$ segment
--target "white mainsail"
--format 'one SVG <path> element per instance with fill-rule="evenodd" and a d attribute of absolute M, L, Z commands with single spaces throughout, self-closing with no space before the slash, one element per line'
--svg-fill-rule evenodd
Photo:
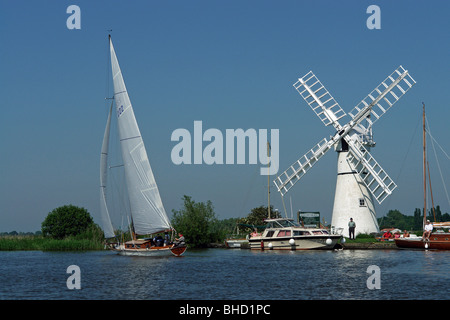
<path fill-rule="evenodd" d="M 122 75 L 112 42 L 110 37 L 110 49 L 114 90 L 114 96 L 120 143 L 121 148 L 130 205 L 134 228 L 136 234 L 150 234 L 172 228 L 163 205 L 148 158 L 147 154 Z"/>
<path fill-rule="evenodd" d="M 106 238 L 111 238 L 115 236 L 113 228 L 107 206 L 106 197 L 107 168 L 108 158 L 109 141 L 110 131 L 111 116 L 112 110 L 112 105 L 111 105 L 108 117 L 103 140 L 101 152 L 100 163 L 100 202 L 101 222 L 104 233 Z"/>

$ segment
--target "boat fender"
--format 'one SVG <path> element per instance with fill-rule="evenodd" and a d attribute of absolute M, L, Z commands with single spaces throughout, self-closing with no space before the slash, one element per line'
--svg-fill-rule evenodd
<path fill-rule="evenodd" d="M 268 245 L 269 249 L 272 249 L 273 248 L 273 244 L 270 242 Z"/>
<path fill-rule="evenodd" d="M 292 237 L 289 241 L 289 243 L 292 247 L 295 243 L 295 241 Z"/>
<path fill-rule="evenodd" d="M 331 245 L 332 243 L 332 241 L 329 237 L 326 241 L 327 246 L 328 245 Z"/>
<path fill-rule="evenodd" d="M 425 243 L 425 249 L 429 248 L 428 247 L 428 243 Z"/>
<path fill-rule="evenodd" d="M 343 236 L 341 239 L 341 243 L 343 244 L 347 241 L 346 240 Z"/>

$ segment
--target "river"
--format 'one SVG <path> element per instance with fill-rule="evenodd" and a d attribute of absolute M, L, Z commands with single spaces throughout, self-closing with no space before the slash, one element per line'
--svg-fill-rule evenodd
<path fill-rule="evenodd" d="M 202 249 L 188 251 L 181 257 L 170 256 L 157 258 L 120 256 L 108 251 L 70 252 L 14 251 L 0 252 L 0 300 L 210 300 L 410 300 L 444 300 L 449 298 L 450 251 L 370 250 L 312 251 L 281 252 L 277 251 L 255 251 L 243 249 Z M 68 266 L 78 266 L 78 272 L 68 271 Z M 78 283 L 80 289 L 69 289 L 70 284 Z M 78 277 L 73 281 L 73 274 Z"/>

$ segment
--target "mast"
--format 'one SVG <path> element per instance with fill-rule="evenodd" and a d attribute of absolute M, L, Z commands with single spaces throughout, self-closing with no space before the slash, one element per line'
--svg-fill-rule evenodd
<path fill-rule="evenodd" d="M 425 105 L 423 102 L 423 180 L 424 200 L 424 215 L 423 226 L 425 225 L 426 221 L 426 173 L 426 137 L 425 118 Z"/>

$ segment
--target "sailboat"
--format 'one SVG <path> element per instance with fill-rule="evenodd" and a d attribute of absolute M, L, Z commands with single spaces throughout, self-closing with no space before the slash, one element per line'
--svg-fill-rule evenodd
<path fill-rule="evenodd" d="M 436 222 L 432 223 L 434 231 L 433 231 L 428 238 L 422 237 L 406 237 L 394 239 L 395 243 L 398 248 L 417 249 L 450 250 L 450 222 Z M 426 202 L 427 196 L 426 185 L 427 187 L 427 171 L 428 165 L 426 158 L 426 135 L 425 112 L 425 104 L 423 104 L 423 175 L 424 203 L 423 213 L 424 211 L 423 227 L 427 222 L 427 206 Z M 429 169 L 428 174 L 429 176 Z M 431 183 L 430 188 L 431 190 Z"/>
<path fill-rule="evenodd" d="M 175 233 L 164 208 L 156 182 L 152 171 L 144 144 L 127 91 L 110 35 L 109 42 L 114 90 L 115 116 L 117 120 L 117 125 L 126 183 L 127 194 L 131 213 L 132 240 L 114 245 L 111 249 L 122 255 L 136 255 L 147 256 L 171 254 L 179 256 L 185 252 L 186 246 L 183 241 L 179 243 L 172 243 L 169 238 L 164 241 L 154 241 L 151 237 L 138 239 L 136 235 L 150 235 Z M 106 239 L 115 237 L 107 202 L 106 184 L 108 168 L 108 155 L 110 128 L 113 112 L 113 104 L 111 104 L 104 135 L 101 152 L 100 163 L 100 189 L 101 221 Z"/>

